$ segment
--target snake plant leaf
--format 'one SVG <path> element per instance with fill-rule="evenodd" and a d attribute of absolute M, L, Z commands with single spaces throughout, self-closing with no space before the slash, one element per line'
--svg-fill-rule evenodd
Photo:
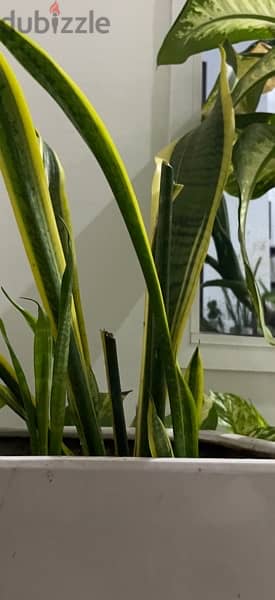
<path fill-rule="evenodd" d="M 2 319 L 0 319 L 0 331 L 7 347 L 19 385 L 22 396 L 25 411 L 26 415 L 28 428 L 30 436 L 31 445 L 32 453 L 35 455 L 39 454 L 39 448 L 37 430 L 35 405 L 34 405 L 30 390 L 28 385 L 24 371 L 17 356 L 16 355 L 10 342 Z"/>
<path fill-rule="evenodd" d="M 113 426 L 114 436 L 116 455 L 122 457 L 126 457 L 130 455 L 128 440 L 127 430 L 124 411 L 120 379 L 119 364 L 116 341 L 113 335 L 106 331 L 102 331 L 101 334 L 105 363 L 106 375 L 110 397 L 111 398 L 113 418 Z"/>
<path fill-rule="evenodd" d="M 198 413 L 195 399 L 191 390 L 179 366 L 178 367 L 178 375 L 180 383 L 182 407 L 184 418 L 184 431 L 185 453 L 185 457 L 196 458 L 199 456 L 198 437 L 199 424 L 198 423 Z M 198 385 L 197 392 L 200 387 L 200 385 Z"/>
<path fill-rule="evenodd" d="M 264 39 L 275 37 L 275 8 L 273 0 L 225 0 L 221 2 L 210 0 L 187 0 L 179 15 L 167 35 L 159 51 L 158 60 L 158 65 L 183 63 L 192 55 L 219 47 L 227 38 L 232 44 L 247 40 Z"/>
<path fill-rule="evenodd" d="M 0 167 L 10 198 L 16 219 L 43 303 L 49 313 L 52 309 L 53 292 L 51 283 L 54 279 L 58 294 L 60 285 L 59 276 L 59 266 L 65 265 L 61 245 L 54 248 L 51 242 L 51 229 L 52 236 L 59 240 L 52 209 L 42 162 L 32 120 L 26 103 L 19 85 L 12 71 L 3 55 L 0 55 L 0 81 L 1 85 L 0 110 Z"/>
<path fill-rule="evenodd" d="M 183 184 L 183 189 L 174 201 L 173 210 L 172 245 L 170 264 L 170 293 L 169 314 L 174 348 L 177 350 L 181 341 L 183 331 L 189 316 L 199 282 L 201 272 L 207 253 L 217 212 L 219 207 L 231 160 L 232 148 L 234 137 L 234 118 L 225 62 L 225 53 L 222 49 L 221 55 L 222 59 L 220 83 L 220 93 L 214 108 L 206 119 L 193 131 L 178 142 L 172 152 L 170 162 L 174 169 L 175 179 L 179 184 Z"/>
<path fill-rule="evenodd" d="M 9 389 L 16 398 L 17 402 L 23 407 L 23 401 L 19 385 L 17 379 L 16 374 L 14 370 L 10 364 L 4 356 L 0 354 L 0 380 L 2 380 L 7 388 Z"/>
<path fill-rule="evenodd" d="M 202 421 L 200 425 L 200 430 L 216 430 L 218 426 L 218 415 L 216 407 L 214 402 L 207 397 L 206 397 L 202 413 Z"/>
<path fill-rule="evenodd" d="M 25 421 L 27 420 L 25 411 L 21 404 L 13 393 L 7 386 L 0 384 L 0 408 L 7 406 L 21 418 Z"/>
<path fill-rule="evenodd" d="M 84 314 L 81 297 L 79 279 L 77 265 L 77 257 L 70 208 L 66 190 L 66 183 L 64 170 L 60 161 L 57 155 L 45 141 L 41 137 L 37 132 L 38 138 L 49 189 L 50 196 L 54 212 L 59 235 L 62 245 L 64 255 L 66 255 L 67 247 L 67 233 L 64 227 L 63 222 L 64 222 L 70 237 L 72 248 L 74 264 L 73 283 L 73 296 L 76 313 L 77 323 L 78 325 L 84 356 L 88 368 L 91 364 L 91 360 L 87 333 L 86 330 Z"/>
<path fill-rule="evenodd" d="M 150 299 L 146 296 L 144 336 L 144 352 L 141 375 L 137 413 L 135 450 L 138 456 L 148 456 L 150 452 L 147 431 L 147 422 L 149 402 L 152 397 L 158 416 L 164 422 L 166 403 L 166 387 L 165 370 L 161 356 L 158 332 L 155 326 Z M 164 160 L 157 160 L 155 173 L 152 186 L 151 219 L 151 240 L 154 258 L 166 308 L 167 309 L 169 301 L 170 277 L 170 265 L 173 199 L 175 191 L 174 187 L 173 168 Z"/>
<path fill-rule="evenodd" d="M 200 425 L 201 421 L 202 410 L 204 402 L 204 371 L 202 359 L 199 346 L 195 351 L 187 368 L 184 375 L 184 378 L 193 396 L 195 403 L 197 416 L 198 426 Z"/>
<path fill-rule="evenodd" d="M 266 421 L 253 404 L 243 398 L 233 394 L 227 393 L 218 393 L 211 391 L 209 394 L 210 399 L 214 402 L 220 420 L 230 426 L 234 434 L 245 435 L 249 435 L 255 429 L 268 426 L 267 425 Z"/>
<path fill-rule="evenodd" d="M 260 172 L 269 161 L 275 157 L 275 125 L 255 124 L 247 127 L 242 133 L 234 149 L 233 156 L 233 162 L 237 181 L 239 186 L 240 194 L 239 221 L 239 238 L 242 256 L 245 268 L 247 284 L 251 297 L 252 302 L 264 335 L 267 341 L 273 345 L 275 344 L 275 340 L 265 323 L 264 311 L 260 292 L 252 269 L 249 260 L 246 248 L 246 224 L 249 205 L 258 176 Z"/>
<path fill-rule="evenodd" d="M 158 416 L 155 405 L 151 399 L 149 404 L 148 417 L 148 435 L 149 443 L 151 454 L 153 458 L 173 458 L 174 456 L 172 445 L 167 431 L 162 421 Z"/>
<path fill-rule="evenodd" d="M 134 246 L 149 291 L 157 329 L 162 339 L 163 362 L 166 369 L 166 379 L 170 403 L 174 406 L 173 411 L 178 416 L 174 418 L 175 428 L 175 447 L 180 455 L 182 451 L 183 425 L 181 416 L 179 384 L 167 317 L 155 266 L 146 230 L 138 202 L 127 172 L 119 154 L 106 128 L 94 108 L 83 93 L 64 71 L 60 68 L 38 44 L 32 41 L 26 36 L 15 31 L 4 21 L 0 19 L 0 40 L 26 69 L 48 92 L 59 105 L 78 131 L 98 161 L 113 192 Z M 76 350 L 71 343 L 71 354 L 74 370 L 73 378 L 78 375 L 80 366 L 75 364 L 77 357 Z M 93 431 L 96 439 L 96 447 L 102 451 L 98 431 Z M 91 423 L 85 413 L 86 427 Z"/>
<path fill-rule="evenodd" d="M 56 334 L 59 301 L 61 286 L 61 278 L 65 265 L 64 257 L 48 189 L 48 186 L 35 130 L 24 95 L 14 74 L 3 55 L 0 55 L 0 167 L 9 195 L 22 239 L 44 307 L 51 320 L 53 333 Z M 73 315 L 69 367 L 71 384 L 82 420 L 86 439 L 81 442 L 87 444 L 92 454 L 104 454 L 104 446 L 97 423 L 93 400 L 80 343 L 77 324 Z"/>
<path fill-rule="evenodd" d="M 53 348 L 53 341 L 50 322 L 49 318 L 38 305 L 38 317 L 34 339 L 34 363 L 35 385 L 35 396 L 37 416 L 37 421 L 39 440 L 39 449 L 41 455 L 48 455 L 49 424 L 49 411 L 52 380 Z"/>
<path fill-rule="evenodd" d="M 266 82 L 261 82 L 243 96 L 242 101 L 239 102 L 235 108 L 236 114 L 254 113 L 252 112 L 256 110 Z M 233 47 L 229 46 L 235 58 L 235 67 L 236 81 L 241 80 L 244 75 L 259 61 L 261 60 L 262 56 L 252 54 L 243 56 L 234 51 Z M 219 77 L 218 77 L 202 109 L 202 115 L 204 119 L 212 109 L 215 103 L 219 90 Z M 228 51 L 227 53 L 227 60 L 228 58 Z"/>
<path fill-rule="evenodd" d="M 52 384 L 50 404 L 50 455 L 60 455 L 62 451 L 63 430 L 64 430 L 68 377 L 68 363 L 70 342 L 71 322 L 72 294 L 74 265 L 73 260 L 73 254 L 69 241 L 68 245 L 67 262 L 62 281 L 59 309 L 58 326 L 57 335 L 54 353 L 54 358 Z"/>
<path fill-rule="evenodd" d="M 37 323 L 37 319 L 30 313 L 17 303 L 11 298 L 3 287 L 1 287 L 1 289 L 4 294 L 13 307 L 22 315 L 27 323 L 30 327 L 33 332 L 34 334 L 35 332 Z"/>

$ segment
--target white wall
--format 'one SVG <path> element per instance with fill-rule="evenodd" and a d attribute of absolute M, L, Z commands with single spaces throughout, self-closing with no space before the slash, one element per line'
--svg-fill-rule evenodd
<path fill-rule="evenodd" d="M 200 76 L 199 59 L 190 60 L 184 67 L 174 67 L 171 75 L 169 66 L 156 71 L 156 55 L 162 39 L 181 3 L 170 0 L 115 0 L 83 0 L 79 3 L 68 0 L 59 2 L 64 16 L 84 15 L 92 8 L 98 16 L 107 16 L 111 22 L 110 34 L 104 35 L 57 35 L 51 34 L 33 35 L 70 74 L 85 91 L 107 124 L 127 166 L 135 187 L 146 219 L 149 213 L 151 180 L 153 169 L 153 157 L 157 151 L 197 119 L 200 103 Z M 103 390 L 106 386 L 101 359 L 99 329 L 106 327 L 117 334 L 123 387 L 137 389 L 143 310 L 143 280 L 124 226 L 110 191 L 94 159 L 70 124 L 48 96 L 14 61 L 10 59 L 23 86 L 37 127 L 45 138 L 58 152 L 65 168 L 78 246 L 81 280 L 94 365 Z M 0 240 L 0 281 L 13 297 L 34 296 L 35 292 L 30 271 L 27 264 L 5 191 L 1 185 Z M 22 322 L 9 307 L 5 299 L 0 296 L 0 312 L 7 325 L 11 338 L 30 375 L 32 369 L 31 338 Z M 12 6 L 18 15 L 25 18 L 36 10 L 47 16 L 50 2 L 13 0 Z M 14 417 L 2 411 L 0 415 L 0 427 L 15 424 Z M 8 0 L 1 0 L 1 17 L 10 14 L 11 5 Z"/>

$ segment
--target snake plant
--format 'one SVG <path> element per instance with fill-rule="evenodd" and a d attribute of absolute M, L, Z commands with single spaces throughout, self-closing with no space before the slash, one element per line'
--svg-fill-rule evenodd
<path fill-rule="evenodd" d="M 256 81 L 263 83 L 272 75 L 269 61 L 255 62 L 256 76 L 249 78 L 249 71 L 232 79 L 228 64 L 234 72 L 234 52 L 228 43 L 259 36 L 270 38 L 275 31 L 275 10 L 270 1 L 242 0 L 237 10 L 234 1 L 227 0 L 225 8 L 213 0 L 189 0 L 163 43 L 158 59 L 159 64 L 184 62 L 192 54 L 220 45 L 221 65 L 220 76 L 208 109 L 201 123 L 183 138 L 172 143 L 158 155 L 152 189 L 151 234 L 146 231 L 136 195 L 121 157 L 107 129 L 92 104 L 71 78 L 37 43 L 0 20 L 0 41 L 29 73 L 59 105 L 97 160 L 109 185 L 127 228 L 142 271 L 147 289 L 143 351 L 136 425 L 135 456 L 198 456 L 198 434 L 203 405 L 203 368 L 199 351 L 195 352 L 186 374 L 182 373 L 178 360 L 178 352 L 200 278 L 217 214 L 232 165 L 232 152 L 235 140 L 235 114 L 239 105 L 251 92 Z M 1 399 L 25 419 L 29 429 L 33 452 L 59 454 L 68 450 L 63 445 L 62 434 L 66 420 L 66 402 L 78 433 L 84 454 L 104 455 L 105 449 L 100 427 L 102 400 L 90 359 L 88 339 L 79 286 L 73 231 L 63 169 L 59 158 L 36 130 L 22 88 L 6 58 L 0 54 L 0 167 L 23 243 L 43 306 L 39 307 L 37 320 L 23 314 L 34 332 L 35 394 L 31 393 L 21 366 L 9 340 L 3 322 L 0 328 L 10 352 L 12 366 L 0 356 Z M 110 334 L 103 334 L 109 395 L 112 405 L 117 454 L 128 454 L 115 340 Z M 172 446 L 165 430 L 166 395 L 169 400 L 174 437 Z M 235 177 L 239 185 L 244 170 Z"/>

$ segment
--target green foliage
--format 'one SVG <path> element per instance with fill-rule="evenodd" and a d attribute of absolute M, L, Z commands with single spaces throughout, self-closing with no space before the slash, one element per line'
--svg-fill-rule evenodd
<path fill-rule="evenodd" d="M 148 417 L 148 434 L 150 451 L 153 458 L 172 458 L 174 455 L 172 445 L 170 440 L 166 429 L 162 421 L 158 416 L 154 403 L 151 400 L 149 404 Z"/>
<path fill-rule="evenodd" d="M 264 428 L 268 425 L 265 420 L 252 403 L 236 395 L 228 393 L 223 393 L 210 392 L 209 397 L 214 404 L 216 408 L 218 416 L 222 423 L 228 425 L 235 434 L 251 436 L 257 429 Z"/>
<path fill-rule="evenodd" d="M 184 377 L 178 363 L 178 351 L 196 292 L 205 260 L 214 266 L 221 278 L 218 285 L 231 289 L 248 312 L 253 305 L 266 336 L 271 340 L 264 321 L 264 307 L 246 251 L 245 226 L 250 199 L 274 184 L 274 122 L 271 117 L 254 113 L 261 93 L 271 85 L 274 72 L 274 51 L 266 44 L 257 45 L 239 57 L 229 43 L 257 38 L 268 39 L 275 35 L 275 11 L 272 0 L 229 0 L 224 4 L 216 0 L 188 0 L 161 47 L 158 64 L 182 63 L 193 54 L 216 47 L 221 47 L 221 73 L 203 111 L 203 122 L 159 155 L 153 183 L 151 241 L 148 237 L 134 189 L 118 151 L 107 129 L 93 106 L 76 84 L 42 48 L 0 19 L 0 40 L 27 71 L 50 95 L 65 113 L 97 160 L 109 185 L 127 228 L 143 273 L 147 289 L 145 328 L 137 419 L 135 454 L 168 457 L 198 456 L 198 427 L 215 427 L 221 414 L 234 430 L 265 432 L 267 424 L 249 403 L 233 395 L 216 395 L 205 401 L 203 369 L 200 353 L 196 350 Z M 36 132 L 22 89 L 4 56 L 0 54 L 0 167 L 43 306 L 39 307 L 37 320 L 11 299 L 34 333 L 35 395 L 31 393 L 23 368 L 10 343 L 3 322 L 1 331 L 10 353 L 12 367 L 0 356 L 0 403 L 8 405 L 28 423 L 33 453 L 66 453 L 62 443 L 64 425 L 71 422 L 76 426 L 84 454 L 105 455 L 100 426 L 112 422 L 118 455 L 129 454 L 115 341 L 113 337 L 104 340 L 109 395 L 100 395 L 92 367 L 80 291 L 73 231 L 63 169 L 57 156 Z M 245 277 L 231 241 L 223 194 L 225 188 L 240 194 L 240 238 L 245 269 Z M 173 448 L 165 427 L 166 394 L 169 400 L 174 437 Z M 212 233 L 218 258 L 206 256 Z M 228 78 L 227 64 L 234 70 Z"/>
<path fill-rule="evenodd" d="M 158 64 L 177 64 L 185 62 L 192 55 L 219 47 L 226 39 L 233 43 L 249 40 L 275 38 L 275 9 L 273 0 L 244 0 L 220 2 L 216 0 L 187 0 L 181 12 L 165 38 L 158 56 Z"/>

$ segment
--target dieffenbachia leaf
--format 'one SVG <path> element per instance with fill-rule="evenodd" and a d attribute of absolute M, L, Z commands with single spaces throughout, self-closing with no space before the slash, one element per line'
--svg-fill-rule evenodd
<path fill-rule="evenodd" d="M 255 429 L 268 426 L 265 420 L 256 408 L 252 403 L 234 394 L 226 393 L 218 393 L 211 391 L 209 397 L 216 407 L 217 412 L 220 420 L 230 426 L 230 427 L 235 434 L 244 435 L 250 435 Z"/>
<path fill-rule="evenodd" d="M 241 102 L 243 98 L 252 92 L 254 88 L 260 85 L 264 86 L 267 81 L 275 75 L 275 48 L 274 48 L 262 56 L 262 58 L 256 62 L 251 67 L 239 80 L 234 89 L 232 93 L 232 97 L 233 103 L 235 107 Z M 275 18 L 274 21 L 275 24 Z"/>
<path fill-rule="evenodd" d="M 177 64 L 185 62 L 192 55 L 219 47 L 226 39 L 233 43 L 249 40 L 275 38 L 275 8 L 273 0 L 222 0 L 222 2 L 210 0 L 187 0 L 179 15 L 166 36 L 158 55 L 158 64 Z"/>

